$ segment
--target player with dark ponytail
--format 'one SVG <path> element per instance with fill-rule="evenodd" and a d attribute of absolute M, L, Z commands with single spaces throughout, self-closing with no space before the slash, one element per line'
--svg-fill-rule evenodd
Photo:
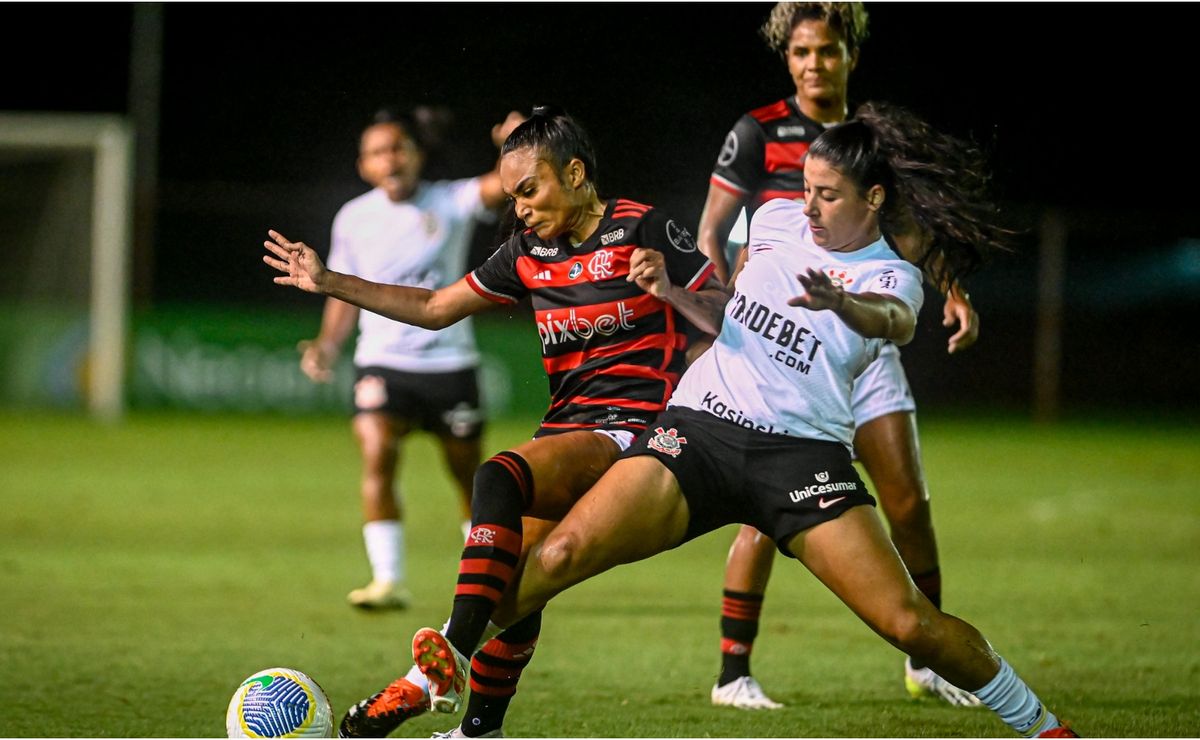
<path fill-rule="evenodd" d="M 730 237 L 742 207 L 750 214 L 773 197 L 803 200 L 806 163 L 819 136 L 830 147 L 829 128 L 846 121 L 849 111 L 849 80 L 868 34 L 868 13 L 861 2 L 778 2 L 760 32 L 770 48 L 780 54 L 794 83 L 794 94 L 741 116 L 729 132 L 715 165 L 698 231 L 699 248 L 715 261 L 720 277 L 727 278 L 725 248 L 739 241 Z M 968 145 L 938 135 L 924 123 L 893 110 L 870 105 L 859 110 L 857 127 L 873 126 L 870 148 L 888 156 L 890 169 L 915 203 L 916 223 L 908 222 L 895 191 L 881 214 L 881 231 L 903 258 L 920 267 L 944 296 L 943 325 L 954 328 L 946 348 L 952 354 L 969 348 L 978 338 L 979 319 L 960 281 L 979 265 L 979 257 L 1002 236 L 988 209 L 979 153 Z M 921 458 L 915 402 L 897 346 L 889 343 L 856 380 L 851 402 L 854 419 L 854 454 L 870 478 L 893 541 L 918 588 L 937 606 L 942 602 L 941 570 L 930 499 Z M 741 527 L 733 541 L 725 564 L 720 621 L 721 668 L 711 692 L 712 704 L 747 709 L 775 709 L 783 705 L 769 698 L 751 673 L 750 664 L 774 557 L 772 542 L 751 527 Z M 973 705 L 977 701 L 918 663 L 906 661 L 903 675 L 906 688 L 913 697 L 934 696 L 955 705 Z M 943 190 L 931 189 L 929 175 L 922 167 L 932 162 L 945 162 L 939 176 L 950 175 Z M 860 127 L 838 128 L 837 137 L 848 140 Z M 920 234 L 937 232 L 940 243 L 926 242 Z M 864 151 L 846 149 L 845 157 L 863 156 Z"/>
<path fill-rule="evenodd" d="M 941 134 L 920 118 L 897 106 L 869 102 L 860 107 L 851 121 L 827 131 L 810 149 L 808 156 L 822 158 L 857 182 L 879 182 L 903 196 L 884 203 L 879 215 L 882 232 L 910 242 L 910 259 L 944 289 L 965 279 L 982 265 L 987 254 L 1008 249 L 1005 243 L 1011 233 L 997 224 L 998 211 L 991 202 L 984 158 L 977 148 L 959 139 Z"/>
<path fill-rule="evenodd" d="M 487 629 L 494 608 L 516 574 L 523 556 L 601 475 L 664 408 L 681 375 L 689 336 L 701 331 L 715 333 L 727 295 L 687 231 L 659 209 L 623 198 L 600 199 L 595 183 L 596 159 L 586 130 L 559 110 L 541 108 L 509 134 L 501 150 L 500 181 L 522 226 L 478 268 L 451 285 L 436 290 L 375 283 L 327 270 L 312 249 L 272 231 L 264 261 L 286 274 L 275 282 L 334 297 L 400 322 L 439 330 L 487 307 L 531 297 L 550 388 L 550 406 L 532 440 L 495 455 L 480 466 L 474 478 L 471 528 L 461 562 L 452 612 L 444 633 L 423 629 L 413 640 L 418 668 L 351 708 L 340 724 L 341 736 L 384 737 L 406 719 L 429 709 L 456 710 L 469 673 L 473 700 L 462 730 L 475 736 L 496 732 L 539 633 L 541 613 L 533 612 L 501 634 Z"/>

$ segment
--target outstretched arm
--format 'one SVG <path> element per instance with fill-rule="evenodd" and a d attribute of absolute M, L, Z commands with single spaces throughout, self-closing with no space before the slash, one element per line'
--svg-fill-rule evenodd
<path fill-rule="evenodd" d="M 711 274 L 699 290 L 693 291 L 671 283 L 667 271 L 664 255 L 656 249 L 638 248 L 631 254 L 628 281 L 634 282 L 646 292 L 671 305 L 702 331 L 714 335 L 719 333 L 723 320 L 724 310 L 730 296 L 716 277 Z"/>
<path fill-rule="evenodd" d="M 942 285 L 935 286 L 945 296 L 943 326 L 950 328 L 957 324 L 959 328 L 948 340 L 948 353 L 951 354 L 971 347 L 978 338 L 980 319 L 971 302 L 968 294 L 956 280 L 948 286 Z M 892 233 L 893 242 L 903 258 L 913 264 L 918 264 L 928 245 L 915 226 L 910 224 L 902 233 Z M 928 270 L 926 270 L 926 277 L 933 282 Z"/>
<path fill-rule="evenodd" d="M 304 291 L 323 294 L 403 323 L 430 329 L 441 329 L 493 304 L 479 295 L 462 279 L 451 285 L 437 290 L 375 283 L 353 276 L 327 270 L 315 251 L 302 242 L 292 242 L 274 230 L 268 233 L 272 238 L 263 244 L 272 255 L 264 255 L 263 261 L 283 273 L 282 277 L 274 277 L 274 283 L 296 287 Z"/>
<path fill-rule="evenodd" d="M 948 353 L 953 354 L 958 351 L 965 350 L 974 344 L 979 334 L 979 316 L 972 306 L 969 296 L 956 282 L 946 294 L 943 311 L 944 315 L 943 326 L 952 327 L 956 324 L 960 327 L 948 340 Z"/>
<path fill-rule="evenodd" d="M 718 280 L 723 283 L 729 282 L 730 269 L 725 256 L 725 246 L 738 214 L 746 199 L 710 184 L 698 230 L 697 246 L 714 263 Z"/>
<path fill-rule="evenodd" d="M 823 272 L 809 268 L 805 273 L 797 276 L 807 293 L 788 299 L 788 305 L 804 307 L 813 310 L 831 310 L 854 331 L 865 337 L 887 339 L 899 345 L 907 344 L 914 336 L 916 324 L 916 313 L 904 302 L 892 296 L 874 293 L 846 293 L 841 286 L 836 286 Z"/>

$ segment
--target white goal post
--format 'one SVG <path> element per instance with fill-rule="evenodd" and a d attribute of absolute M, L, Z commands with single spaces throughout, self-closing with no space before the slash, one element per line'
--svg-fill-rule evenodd
<path fill-rule="evenodd" d="M 122 416 L 125 405 L 125 360 L 129 333 L 130 279 L 133 179 L 133 128 L 123 116 L 111 114 L 27 113 L 0 112 L 0 148 L 87 151 L 94 158 L 91 209 L 91 255 L 87 392 L 87 405 L 93 416 L 106 421 L 116 421 Z"/>

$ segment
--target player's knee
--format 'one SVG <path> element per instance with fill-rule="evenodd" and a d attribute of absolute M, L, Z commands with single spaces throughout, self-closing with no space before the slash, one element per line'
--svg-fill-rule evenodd
<path fill-rule="evenodd" d="M 878 493 L 888 520 L 892 527 L 919 528 L 927 526 L 931 519 L 929 500 L 925 487 L 916 480 L 878 486 Z"/>
<path fill-rule="evenodd" d="M 915 599 L 909 600 L 893 609 L 877 628 L 884 638 L 909 655 L 926 656 L 935 651 L 938 640 L 936 632 L 935 615 L 926 609 L 922 609 Z"/>
<path fill-rule="evenodd" d="M 584 551 L 581 539 L 573 532 L 554 532 L 543 542 L 537 554 L 539 566 L 551 580 L 562 581 L 570 581 L 573 573 L 579 568 Z"/>

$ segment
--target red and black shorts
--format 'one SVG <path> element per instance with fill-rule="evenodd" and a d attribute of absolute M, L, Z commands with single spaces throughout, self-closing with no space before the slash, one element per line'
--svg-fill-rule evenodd
<path fill-rule="evenodd" d="M 472 368 L 448 373 L 411 373 L 380 367 L 355 367 L 356 378 L 353 397 L 355 413 L 383 412 L 408 420 L 419 428 L 441 436 L 447 435 L 460 439 L 478 439 L 482 433 L 484 417 L 480 407 L 477 370 Z"/>
<path fill-rule="evenodd" d="M 876 504 L 852 463 L 849 451 L 840 443 L 799 438 L 753 430 L 698 410 L 671 406 L 621 456 L 653 455 L 675 475 L 689 507 L 690 521 L 684 542 L 731 523 L 749 524 L 773 539 L 781 551 L 794 535 L 823 522 L 833 520 L 852 507 Z"/>

